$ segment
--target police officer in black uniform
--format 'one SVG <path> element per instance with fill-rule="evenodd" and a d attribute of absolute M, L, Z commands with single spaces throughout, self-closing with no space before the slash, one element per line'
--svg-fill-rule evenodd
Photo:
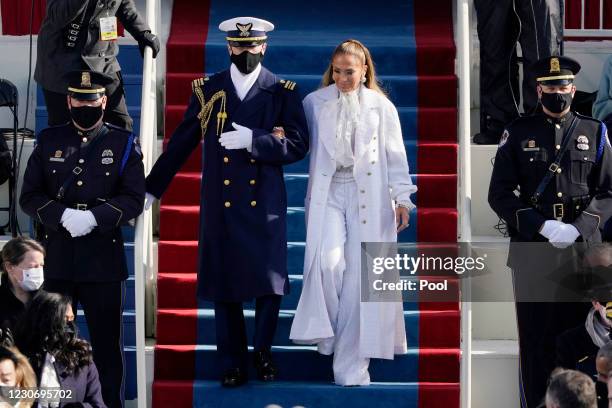
<path fill-rule="evenodd" d="M 567 253 L 563 251 L 576 241 L 601 242 L 601 228 L 612 213 L 612 153 L 605 126 L 602 122 L 570 112 L 570 104 L 575 91 L 573 79 L 580 69 L 578 62 L 566 57 L 548 57 L 538 61 L 533 68 L 537 75 L 537 91 L 544 112 L 515 120 L 504 130 L 495 160 L 489 191 L 489 202 L 492 208 L 507 224 L 511 237 L 508 265 L 513 269 L 520 349 L 521 401 L 523 407 L 536 407 L 546 391 L 546 381 L 554 365 L 554 354 L 556 335 L 583 322 L 589 305 L 561 302 L 555 303 L 532 296 L 534 274 L 540 273 L 534 265 L 539 261 L 541 267 L 548 267 Z M 521 242 L 540 242 L 543 246 L 537 256 L 528 257 L 518 249 Z"/>
<path fill-rule="evenodd" d="M 125 284 L 128 274 L 121 229 L 121 225 L 138 216 L 143 209 L 145 190 L 144 172 L 141 153 L 136 140 L 131 133 L 102 121 L 107 101 L 104 88 L 114 80 L 105 74 L 88 71 L 78 71 L 70 74 L 68 104 L 72 119 L 71 123 L 43 130 L 38 136 L 37 143 L 26 168 L 20 200 L 21 209 L 44 225 L 44 244 L 46 248 L 44 289 L 71 296 L 75 305 L 80 302 L 85 314 L 92 343 L 94 359 L 99 371 L 104 401 L 110 407 L 123 407 L 124 385 L 122 318 Z"/>
<path fill-rule="evenodd" d="M 151 46 L 154 58 L 160 50 L 160 42 L 139 14 L 133 0 L 47 0 L 46 13 L 38 35 L 35 79 L 42 88 L 48 113 L 48 125 L 55 126 L 69 122 L 71 118 L 64 102 L 66 97 L 66 74 L 75 70 L 91 70 L 106 73 L 114 80 L 106 86 L 107 101 L 104 121 L 132 131 L 133 120 L 128 114 L 123 87 L 123 79 L 117 59 L 119 48 L 117 41 L 118 22 L 121 22 L 128 32 L 137 40 L 142 54 L 146 46 Z"/>
<path fill-rule="evenodd" d="M 265 20 L 248 17 L 241 17 L 222 22 L 219 27 L 226 32 L 231 63 L 230 68 L 209 77 L 193 81 L 193 94 L 183 120 L 172 136 L 166 150 L 157 161 L 147 179 L 147 206 L 156 198 L 160 198 L 179 169 L 203 138 L 203 150 L 200 218 L 198 295 L 201 299 L 215 302 L 217 347 L 223 372 L 222 384 L 229 387 L 241 385 L 247 381 L 247 343 L 242 303 L 256 298 L 256 326 L 254 338 L 254 357 L 258 378 L 265 381 L 273 380 L 277 376 L 271 353 L 271 345 L 278 319 L 281 296 L 288 293 L 286 222 L 287 201 L 282 166 L 303 159 L 308 150 L 308 129 L 300 97 L 294 82 L 282 80 L 261 65 L 266 48 L 267 33 L 275 27 Z"/>

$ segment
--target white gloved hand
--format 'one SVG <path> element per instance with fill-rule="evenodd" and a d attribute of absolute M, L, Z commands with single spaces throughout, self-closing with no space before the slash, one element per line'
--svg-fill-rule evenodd
<path fill-rule="evenodd" d="M 557 228 L 551 235 L 549 239 L 550 243 L 557 248 L 563 249 L 569 246 L 574 243 L 576 239 L 580 236 L 580 232 L 571 224 L 564 224 Z"/>
<path fill-rule="evenodd" d="M 147 192 L 146 192 L 144 205 L 145 211 L 150 209 L 152 205 L 157 198 L 153 195 Z"/>
<path fill-rule="evenodd" d="M 540 234 L 546 238 L 549 239 L 554 231 L 556 231 L 560 226 L 565 225 L 563 222 L 555 220 L 549 220 L 545 221 L 541 229 Z"/>
<path fill-rule="evenodd" d="M 92 212 L 88 210 L 86 211 L 74 210 L 74 213 L 71 213 L 63 224 L 65 228 L 69 231 L 72 237 L 77 237 L 86 235 L 90 233 L 97 224 L 97 222 Z"/>
<path fill-rule="evenodd" d="M 77 213 L 77 210 L 70 208 L 66 208 L 63 213 L 60 221 L 64 227 L 65 227 L 64 223 L 69 219 L 76 213 Z"/>
<path fill-rule="evenodd" d="M 243 126 L 237 124 L 233 121 L 232 125 L 236 130 L 228 132 L 222 133 L 220 137 L 219 141 L 223 147 L 229 150 L 246 148 L 249 153 L 252 149 L 252 144 L 253 134 L 252 130 Z"/>

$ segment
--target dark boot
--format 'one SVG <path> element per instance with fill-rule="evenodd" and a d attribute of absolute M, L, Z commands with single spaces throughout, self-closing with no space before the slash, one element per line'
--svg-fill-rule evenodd
<path fill-rule="evenodd" d="M 257 372 L 257 378 L 261 381 L 274 381 L 278 371 L 272 359 L 271 353 L 268 349 L 264 351 L 256 351 L 254 354 L 254 361 Z"/>
<path fill-rule="evenodd" d="M 247 375 L 245 371 L 238 368 L 231 368 L 225 372 L 221 381 L 223 387 L 236 387 L 240 386 L 244 384 L 248 381 Z"/>

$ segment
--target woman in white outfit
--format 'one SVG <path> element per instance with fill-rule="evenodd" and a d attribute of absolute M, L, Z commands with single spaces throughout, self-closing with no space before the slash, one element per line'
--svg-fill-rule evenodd
<path fill-rule="evenodd" d="M 403 354 L 407 350 L 402 302 L 360 302 L 360 242 L 397 242 L 397 233 L 408 227 L 410 211 L 415 207 L 409 198 L 417 189 L 411 180 L 397 110 L 379 87 L 370 53 L 358 40 L 347 40 L 336 48 L 322 82 L 323 87 L 304 98 L 304 105 L 311 137 L 311 150 L 308 188 L 305 205 L 306 209 L 307 237 L 304 268 L 304 285 L 289 337 L 298 344 L 316 344 L 320 353 L 333 356 L 334 383 L 345 386 L 368 385 L 370 381 L 368 367 L 370 358 L 393 359 L 395 354 Z"/>

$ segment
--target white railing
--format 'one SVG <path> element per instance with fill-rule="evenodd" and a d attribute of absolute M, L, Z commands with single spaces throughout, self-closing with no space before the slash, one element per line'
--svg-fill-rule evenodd
<path fill-rule="evenodd" d="M 564 28 L 564 36 L 567 37 L 610 37 L 612 40 L 612 29 L 608 29 L 604 28 L 604 3 L 610 0 L 599 0 L 599 23 L 597 28 L 586 28 L 585 18 L 586 16 L 586 0 L 581 0 L 580 17 L 580 27 L 578 28 Z M 564 8 L 566 16 L 568 12 L 567 6 Z M 565 20 L 564 22 L 564 27 L 565 27 Z"/>
<path fill-rule="evenodd" d="M 471 164 L 470 93 L 470 32 L 470 12 L 472 5 L 470 0 L 456 0 L 456 22 L 457 68 L 459 86 L 458 119 L 459 155 L 458 159 L 459 193 L 458 201 L 459 231 L 458 241 L 467 243 L 471 241 Z M 461 408 L 471 408 L 472 334 L 472 306 L 470 301 L 471 295 L 469 279 L 461 279 L 461 372 L 460 376 Z"/>
<path fill-rule="evenodd" d="M 135 237 L 135 293 L 136 340 L 137 394 L 138 408 L 146 408 L 148 396 L 146 378 L 147 371 L 145 349 L 146 325 L 146 310 L 145 295 L 148 276 L 153 264 L 152 217 L 151 210 L 146 210 L 137 218 Z M 157 84 L 156 63 L 152 56 L 152 51 L 150 47 L 146 47 L 144 57 L 142 89 L 140 131 L 139 138 L 142 150 L 145 174 L 149 173 L 153 164 L 154 151 L 157 138 Z M 159 35 L 160 19 L 160 0 L 146 0 L 146 19 L 153 33 Z"/>

